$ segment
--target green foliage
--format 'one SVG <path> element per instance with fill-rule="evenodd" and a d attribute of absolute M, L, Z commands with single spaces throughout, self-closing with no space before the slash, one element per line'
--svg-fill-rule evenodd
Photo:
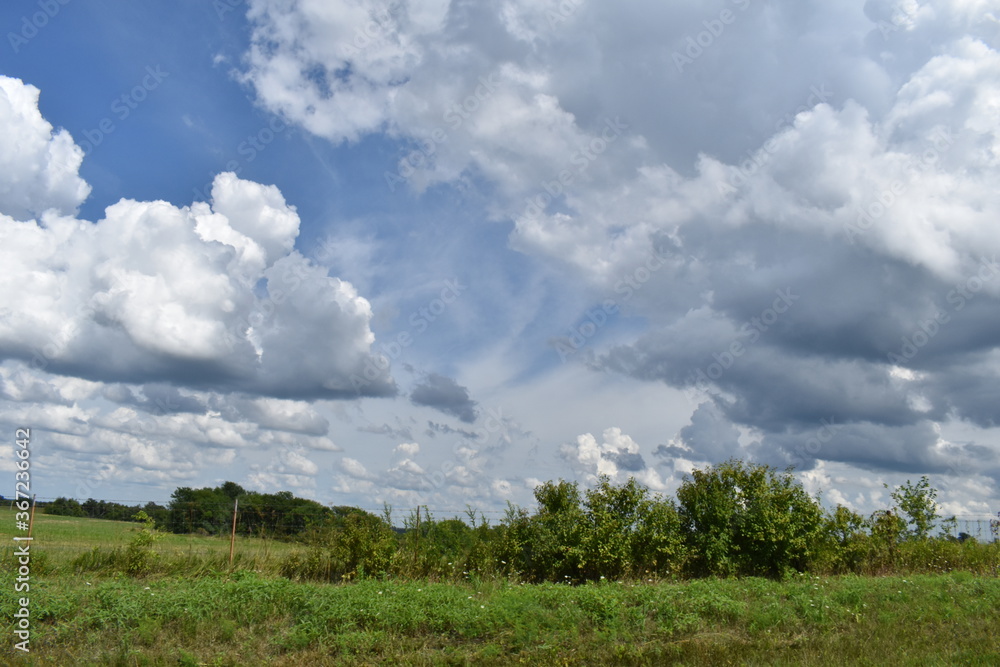
<path fill-rule="evenodd" d="M 69 499 L 64 497 L 59 497 L 45 506 L 45 514 L 65 516 L 80 517 L 87 516 L 79 502 L 73 499 Z"/>
<path fill-rule="evenodd" d="M 194 578 L 179 576 L 138 582 L 125 578 L 55 576 L 31 591 L 32 647 L 38 664 L 68 665 L 133 664 L 263 665 L 492 664 L 593 665 L 870 664 L 898 661 L 908 664 L 996 664 L 1000 658 L 995 612 L 1000 604 L 1000 579 L 958 573 L 872 578 L 797 576 L 781 581 L 753 578 L 639 585 L 604 582 L 571 587 L 551 584 L 486 586 L 415 581 L 360 581 L 347 586 L 317 585 L 255 575 Z M 16 599 L 0 596 L 0 616 L 12 619 Z"/>
<path fill-rule="evenodd" d="M 161 536 L 155 528 L 155 521 L 141 510 L 132 517 L 134 521 L 144 523 L 124 548 L 104 549 L 98 546 L 74 559 L 71 566 L 75 572 L 99 572 L 123 574 L 132 577 L 142 577 L 153 573 L 157 568 L 159 562 L 158 555 L 152 549 Z"/>
<path fill-rule="evenodd" d="M 534 493 L 538 506 L 538 512 L 530 518 L 519 516 L 520 521 L 511 527 L 515 533 L 517 542 L 521 547 L 521 553 L 511 555 L 531 581 L 577 581 L 581 578 L 582 550 L 584 515 L 577 483 L 560 480 L 558 483 L 547 482 L 535 488 Z"/>
<path fill-rule="evenodd" d="M 867 562 L 870 546 L 870 539 L 865 530 L 866 522 L 862 516 L 839 504 L 835 510 L 824 517 L 823 536 L 816 562 L 817 566 L 825 571 L 839 574 L 860 573 Z"/>
<path fill-rule="evenodd" d="M 357 577 L 372 576 L 384 576 L 388 571 L 397 548 L 395 535 L 391 528 L 382 518 L 355 508 L 339 507 L 333 510 L 332 515 L 325 524 L 313 527 L 306 536 L 311 548 L 304 552 L 296 552 L 287 557 L 281 567 L 282 574 L 291 578 L 308 580 L 343 581 Z"/>
<path fill-rule="evenodd" d="M 924 539 L 928 538 L 938 516 L 936 503 L 937 489 L 931 487 L 927 476 L 923 476 L 920 481 L 912 485 L 909 480 L 904 484 L 898 487 L 890 494 L 895 502 L 900 514 L 906 517 L 908 521 L 907 526 L 908 536 L 917 539 Z"/>
<path fill-rule="evenodd" d="M 686 478 L 677 492 L 681 522 L 691 553 L 692 573 L 725 576 L 742 575 L 779 576 L 790 570 L 802 571 L 806 568 L 822 527 L 822 510 L 818 502 L 807 494 L 790 472 L 780 473 L 768 466 L 748 464 L 734 459 L 715 466 L 693 471 L 691 479 Z"/>
<path fill-rule="evenodd" d="M 657 497 L 651 497 L 648 490 L 633 479 L 620 486 L 613 485 L 608 477 L 602 477 L 595 489 L 586 491 L 583 505 L 585 518 L 581 531 L 581 574 L 583 578 L 593 580 L 601 577 L 618 578 L 646 573 L 673 574 L 680 572 L 684 559 L 684 547 L 680 527 L 680 519 L 674 503 Z"/>
<path fill-rule="evenodd" d="M 238 483 L 226 482 L 219 487 L 195 489 L 188 487 L 180 487 L 173 492 L 167 511 L 167 528 L 177 534 L 196 533 L 212 535 L 228 535 L 231 529 L 234 501 L 238 500 L 237 533 L 241 535 L 275 537 L 281 539 L 295 538 L 332 517 L 331 509 L 315 501 L 296 497 L 287 491 L 270 494 L 247 492 Z"/>
<path fill-rule="evenodd" d="M 456 518 L 436 519 L 423 507 L 411 511 L 402 529 L 391 527 L 392 509 L 386 505 L 382 517 L 353 507 L 327 507 L 286 493 L 254 494 L 229 481 L 216 488 L 177 488 L 168 509 L 151 503 L 121 518 L 145 524 L 124 541 L 119 523 L 36 516 L 36 529 L 46 534 L 42 549 L 81 534 L 82 523 L 92 528 L 90 544 L 102 544 L 72 559 L 71 571 L 136 576 L 182 573 L 197 577 L 250 570 L 281 574 L 292 579 L 332 582 L 396 579 L 463 582 L 479 585 L 536 582 L 575 584 L 602 580 L 630 582 L 687 576 L 786 576 L 795 571 L 817 574 L 879 574 L 963 571 L 1000 575 L 1000 543 L 982 542 L 962 533 L 956 539 L 953 519 L 938 523 L 944 532 L 935 538 L 929 534 L 937 518 L 936 493 L 926 477 L 893 490 L 894 508 L 874 512 L 867 519 L 841 505 L 825 513 L 790 475 L 758 464 L 729 461 L 691 473 L 677 492 L 677 501 L 654 494 L 634 479 L 617 485 L 604 476 L 589 490 L 564 480 L 543 483 L 535 489 L 535 512 L 509 504 L 504 519 L 494 526 L 469 507 L 465 521 Z M 295 539 L 302 546 L 257 539 L 258 553 L 248 553 L 238 543 L 235 561 L 230 565 L 228 536 L 234 500 L 239 500 L 238 533 Z M 90 499 L 82 504 L 60 497 L 49 508 L 69 514 L 120 511 L 127 507 Z M 225 535 L 225 543 L 216 537 L 171 535 L 154 550 L 155 543 L 165 536 L 154 527 L 164 523 L 182 532 Z M 48 568 L 65 568 L 72 555 Z M 0 550 L 0 561 L 11 554 Z"/>

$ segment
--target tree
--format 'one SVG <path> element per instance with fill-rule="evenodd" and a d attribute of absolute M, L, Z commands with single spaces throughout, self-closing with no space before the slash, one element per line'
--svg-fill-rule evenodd
<path fill-rule="evenodd" d="M 87 515 L 80 503 L 74 499 L 70 499 L 63 497 L 59 497 L 47 505 L 45 509 L 45 513 L 53 515 L 69 516 L 74 517 L 83 517 Z"/>
<path fill-rule="evenodd" d="M 779 576 L 789 569 L 804 570 L 812 553 L 813 546 L 821 530 L 822 510 L 818 502 L 806 493 L 790 472 L 779 473 L 769 466 L 745 463 L 734 459 L 705 469 L 693 471 L 691 479 L 686 477 L 677 493 L 682 527 L 691 552 L 691 565 L 697 574 Z"/>
<path fill-rule="evenodd" d="M 585 492 L 584 507 L 585 520 L 581 540 L 581 567 L 586 578 L 596 579 L 602 576 L 614 578 L 639 572 L 669 573 L 682 561 L 680 524 L 674 504 L 656 497 L 650 497 L 648 489 L 632 478 L 622 485 L 613 485 L 607 476 L 602 476 L 596 488 Z"/>
<path fill-rule="evenodd" d="M 908 536 L 917 539 L 925 539 L 929 537 L 930 532 L 938 516 L 936 499 L 938 490 L 930 486 L 928 476 L 923 476 L 919 482 L 913 484 L 908 480 L 902 485 L 898 487 L 890 494 L 896 504 L 899 511 L 907 520 Z"/>

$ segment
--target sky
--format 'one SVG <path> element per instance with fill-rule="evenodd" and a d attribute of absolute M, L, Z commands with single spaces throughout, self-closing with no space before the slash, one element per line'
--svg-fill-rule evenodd
<path fill-rule="evenodd" d="M 230 480 L 259 492 L 286 490 L 327 504 L 428 509 L 449 516 L 469 506 L 497 517 L 509 502 L 530 507 L 534 486 L 547 480 L 636 479 L 657 493 L 672 494 L 690 471 L 735 457 L 794 471 L 809 492 L 863 513 L 887 506 L 893 486 L 929 475 L 944 514 L 985 518 L 1000 506 L 1000 6 L 985 0 L 764 1 L 430 0 L 155 0 L 144 3 L 18 0 L 0 7 L 0 331 L 0 469 L 14 477 L 14 429 L 31 428 L 32 491 L 40 496 L 164 502 L 178 486 L 214 486 Z"/>

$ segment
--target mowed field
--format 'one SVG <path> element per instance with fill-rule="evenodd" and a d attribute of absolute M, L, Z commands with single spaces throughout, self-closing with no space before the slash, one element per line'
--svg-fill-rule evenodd
<path fill-rule="evenodd" d="M 106 548 L 125 547 L 142 527 L 140 523 L 48 515 L 36 509 L 32 534 L 34 547 L 45 554 L 51 564 L 61 566 L 65 565 L 84 552 L 95 547 Z M 166 556 L 216 556 L 223 555 L 228 559 L 230 543 L 228 538 L 162 533 L 156 543 L 156 551 Z M 267 559 L 284 557 L 297 547 L 292 544 L 280 541 L 238 537 L 236 543 L 236 553 L 243 557 Z M 27 534 L 16 529 L 14 512 L 9 502 L 5 502 L 0 509 L 0 539 L 4 545 L 12 544 L 11 536 Z"/>
<path fill-rule="evenodd" d="M 154 544 L 165 573 L 139 578 L 74 568 L 74 558 L 95 548 L 124 547 L 136 534 L 137 524 L 35 515 L 30 598 L 31 654 L 13 650 L 17 598 L 12 547 L 4 546 L 0 584 L 0 625 L 4 634 L 3 663 L 35 665 L 356 665 L 401 664 L 704 665 L 731 664 L 1000 665 L 1000 579 L 965 573 L 883 577 L 820 577 L 800 575 L 781 581 L 752 578 L 720 580 L 603 582 L 580 586 L 473 579 L 465 583 L 364 580 L 348 584 L 297 583 L 278 576 L 279 561 L 297 548 L 293 545 L 238 538 L 236 568 L 227 568 L 229 539 L 167 535 Z M 8 545 L 14 532 L 13 514 L 6 507 L 0 513 L 0 534 Z"/>

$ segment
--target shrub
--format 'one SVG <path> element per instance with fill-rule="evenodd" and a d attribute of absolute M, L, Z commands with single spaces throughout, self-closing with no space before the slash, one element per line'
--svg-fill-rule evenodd
<path fill-rule="evenodd" d="M 580 545 L 581 573 L 584 578 L 597 579 L 602 576 L 612 578 L 645 573 L 669 574 L 678 570 L 683 560 L 683 541 L 680 531 L 680 520 L 673 503 L 659 498 L 650 497 L 649 491 L 632 477 L 622 486 L 612 485 L 608 477 L 602 476 L 597 487 L 585 493 L 584 508 L 585 521 L 582 527 Z"/>
<path fill-rule="evenodd" d="M 311 527 L 303 536 L 309 546 L 307 550 L 294 552 L 283 560 L 279 568 L 282 575 L 290 578 L 326 581 L 341 581 L 372 576 L 383 576 L 389 571 L 397 546 L 393 530 L 382 518 L 360 509 L 347 507 L 337 507 L 323 525 Z"/>
<path fill-rule="evenodd" d="M 773 576 L 780 576 L 790 569 L 801 571 L 806 568 L 821 532 L 822 511 L 817 501 L 807 494 L 789 471 L 779 473 L 771 467 L 732 460 L 691 473 L 693 478 L 686 478 L 677 492 L 682 527 L 691 553 L 691 567 L 694 574 Z"/>
<path fill-rule="evenodd" d="M 834 574 L 861 573 L 865 567 L 870 546 L 870 538 L 865 530 L 866 522 L 862 516 L 839 504 L 834 511 L 826 514 L 822 524 L 822 537 L 818 543 L 814 559 L 816 570 Z"/>

